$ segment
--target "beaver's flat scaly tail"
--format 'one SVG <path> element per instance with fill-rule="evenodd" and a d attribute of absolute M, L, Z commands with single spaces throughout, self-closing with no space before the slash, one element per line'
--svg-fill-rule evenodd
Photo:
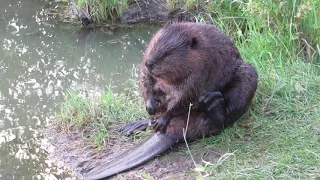
<path fill-rule="evenodd" d="M 172 145 L 176 143 L 178 139 L 174 137 L 161 133 L 157 132 L 153 136 L 143 143 L 133 148 L 116 158 L 112 161 L 101 166 L 95 168 L 90 171 L 84 178 L 86 180 L 101 179 L 109 177 L 119 173 L 130 169 L 138 166 L 144 163 L 169 149 Z"/>

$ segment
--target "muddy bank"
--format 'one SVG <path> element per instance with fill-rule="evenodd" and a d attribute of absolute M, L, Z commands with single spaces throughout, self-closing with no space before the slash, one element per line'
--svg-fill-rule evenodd
<path fill-rule="evenodd" d="M 129 1 L 128 6 L 124 8 L 122 14 L 113 13 L 117 14 L 114 21 L 107 20 L 102 20 L 102 22 L 97 23 L 93 22 L 92 13 L 89 5 L 84 5 L 83 7 L 79 8 L 74 0 L 70 0 L 68 8 L 69 10 L 68 16 L 72 12 L 74 16 L 72 18 L 77 19 L 85 26 L 92 26 L 106 24 L 132 24 L 141 23 L 146 24 L 150 23 L 155 24 L 160 24 L 164 23 L 168 21 L 196 21 L 196 15 L 200 13 L 205 11 L 202 6 L 195 5 L 195 6 L 187 10 L 184 6 L 183 2 L 178 1 L 169 7 L 166 0 L 155 0 L 143 1 L 141 0 Z M 206 15 L 204 13 L 202 18 L 206 19 Z"/>
<path fill-rule="evenodd" d="M 124 124 L 115 124 L 110 127 L 110 136 L 105 141 L 101 150 L 96 149 L 89 141 L 85 140 L 88 135 L 84 132 L 71 128 L 68 132 L 64 132 L 55 126 L 49 127 L 46 131 L 46 137 L 54 148 L 49 157 L 65 168 L 73 170 L 73 175 L 78 179 L 83 179 L 81 174 L 85 173 L 94 167 L 98 166 L 111 160 L 116 156 L 143 142 L 152 135 L 151 131 L 143 133 L 136 137 L 124 137 L 119 134 L 118 128 Z M 118 179 L 122 178 L 129 179 L 143 179 L 142 176 L 146 173 L 150 175 L 155 179 L 194 179 L 198 172 L 192 171 L 195 167 L 193 162 L 184 144 L 179 144 L 160 156 L 141 166 L 111 178 L 114 179 Z M 225 153 L 221 150 L 213 147 L 201 146 L 198 142 L 189 144 L 193 157 L 197 163 L 201 163 L 203 160 L 211 162 L 215 161 Z"/>
<path fill-rule="evenodd" d="M 177 4 L 176 7 L 172 8 L 171 10 L 167 8 L 165 0 L 153 0 L 151 1 L 137 1 L 137 2 L 130 5 L 129 6 L 127 10 L 118 18 L 118 22 L 125 23 L 125 24 L 136 23 L 163 23 L 167 21 L 173 20 L 174 21 L 195 21 L 195 20 L 191 12 L 183 10 L 182 4 Z"/>
<path fill-rule="evenodd" d="M 122 14 L 117 14 L 115 19 L 113 21 L 109 19 L 103 19 L 99 22 L 94 22 L 93 19 L 92 13 L 90 10 L 90 6 L 78 7 L 75 0 L 71 0 L 65 1 L 57 0 L 52 2 L 48 2 L 48 5 L 43 8 L 42 13 L 43 13 L 50 17 L 54 17 L 58 22 L 62 23 L 66 23 L 79 28 L 79 25 L 83 24 L 83 27 L 91 29 L 94 28 L 109 27 L 126 26 L 135 24 L 148 25 L 150 24 L 157 25 L 163 24 L 169 21 L 183 21 L 196 22 L 198 17 L 201 13 L 201 21 L 211 22 L 211 18 L 204 8 L 208 2 L 204 2 L 203 4 L 199 5 L 195 5 L 191 8 L 187 9 L 184 6 L 183 2 L 178 1 L 171 7 L 167 4 L 166 0 L 155 0 L 141 1 L 143 0 L 128 1 L 130 2 L 126 8 L 124 8 Z"/>

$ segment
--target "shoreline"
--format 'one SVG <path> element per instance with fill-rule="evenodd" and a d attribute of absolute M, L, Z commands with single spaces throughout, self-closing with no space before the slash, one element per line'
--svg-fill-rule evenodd
<path fill-rule="evenodd" d="M 79 4 L 74 0 L 68 0 L 68 7 L 70 13 L 71 11 L 76 18 L 73 17 L 73 19 L 78 19 L 82 23 L 84 27 L 88 26 L 91 27 L 102 26 L 106 24 L 119 25 L 146 24 L 154 24 L 156 25 L 163 24 L 169 21 L 180 21 L 197 22 L 202 21 L 207 22 L 212 22 L 210 17 L 211 13 L 210 13 L 204 8 L 209 2 L 196 3 L 194 2 L 190 7 L 186 7 L 182 2 L 175 2 L 170 5 L 170 1 L 159 0 L 145 1 L 134 1 L 125 5 L 119 11 L 116 6 L 113 11 L 109 13 L 114 15 L 107 16 L 103 14 L 99 17 L 91 14 L 98 14 L 99 12 L 92 12 L 90 4 Z M 197 19 L 197 16 L 202 18 Z"/>

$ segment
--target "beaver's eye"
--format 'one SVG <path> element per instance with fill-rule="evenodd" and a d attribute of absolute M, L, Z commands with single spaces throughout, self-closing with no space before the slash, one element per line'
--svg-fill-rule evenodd
<path fill-rule="evenodd" d="M 163 57 L 163 58 L 167 58 L 166 57 L 171 55 L 171 52 L 166 52 Z"/>
<path fill-rule="evenodd" d="M 171 52 L 165 52 L 160 59 L 162 60 L 160 61 L 164 61 L 167 57 L 167 56 L 171 55 Z"/>

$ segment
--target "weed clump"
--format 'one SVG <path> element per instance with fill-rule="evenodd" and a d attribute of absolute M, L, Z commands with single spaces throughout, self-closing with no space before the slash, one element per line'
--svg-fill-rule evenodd
<path fill-rule="evenodd" d="M 58 127 L 63 131 L 68 131 L 72 130 L 81 131 L 85 135 L 84 138 L 92 142 L 97 146 L 101 146 L 103 142 L 109 138 L 109 129 L 111 124 L 124 124 L 130 121 L 133 121 L 139 118 L 147 117 L 145 111 L 143 108 L 142 101 L 130 92 L 126 93 L 116 94 L 110 88 L 105 92 L 97 92 L 86 95 L 88 96 L 81 95 L 80 91 L 74 91 L 70 90 L 66 93 L 64 101 L 60 106 L 60 112 L 55 114 L 58 121 Z"/>
<path fill-rule="evenodd" d="M 128 0 L 87 0 L 87 5 L 90 9 L 90 13 L 91 17 L 94 22 L 99 22 L 108 20 L 115 21 L 118 16 L 121 15 L 128 5 Z M 84 7 L 85 7 L 86 3 L 86 1 L 84 0 L 77 0 L 76 3 L 79 8 Z"/>

